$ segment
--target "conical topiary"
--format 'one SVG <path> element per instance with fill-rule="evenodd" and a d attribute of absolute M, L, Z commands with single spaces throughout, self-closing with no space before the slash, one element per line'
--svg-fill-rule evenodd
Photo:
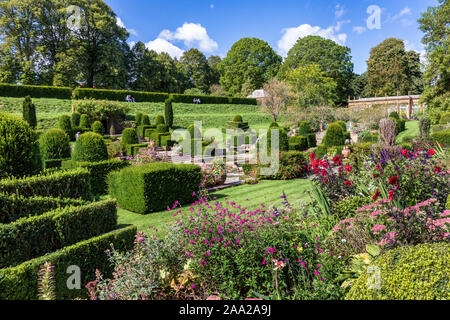
<path fill-rule="evenodd" d="M 28 96 L 24 98 L 23 105 L 23 119 L 33 128 L 37 127 L 37 122 L 35 106 L 32 102 L 31 98 L 32 97 Z"/>

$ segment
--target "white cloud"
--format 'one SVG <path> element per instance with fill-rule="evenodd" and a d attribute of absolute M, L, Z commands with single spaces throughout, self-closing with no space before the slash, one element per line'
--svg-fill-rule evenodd
<path fill-rule="evenodd" d="M 348 22 L 346 21 L 342 22 L 338 22 L 337 26 L 331 26 L 325 29 L 318 26 L 312 26 L 308 24 L 304 24 L 297 27 L 291 28 L 286 28 L 282 30 L 283 35 L 278 44 L 278 51 L 281 56 L 286 56 L 288 52 L 295 44 L 299 38 L 305 37 L 309 35 L 315 35 L 332 40 L 342 45 L 346 43 L 347 38 L 347 34 L 343 33 L 338 33 L 343 23 Z"/>
<path fill-rule="evenodd" d="M 138 34 L 136 30 L 132 29 L 127 29 L 124 23 L 120 17 L 116 17 L 116 22 L 118 26 L 127 30 L 131 35 L 138 36 Z"/>
<path fill-rule="evenodd" d="M 404 16 L 408 16 L 412 14 L 411 11 L 412 10 L 408 7 L 406 7 L 396 14 L 392 16 L 389 15 L 387 19 L 387 22 L 391 23 L 395 22 L 399 20 L 403 25 L 408 26 L 412 24 L 413 22 L 409 19 L 408 19 Z"/>
<path fill-rule="evenodd" d="M 365 27 L 361 26 L 354 26 L 353 29 L 353 31 L 360 35 L 361 34 L 367 31 L 367 29 Z"/>
<path fill-rule="evenodd" d="M 183 41 L 185 45 L 189 47 L 198 46 L 199 49 L 204 52 L 212 52 L 218 49 L 218 45 L 217 42 L 210 38 L 205 28 L 201 24 L 189 23 L 184 23 L 181 27 L 177 28 L 175 32 L 168 30 L 163 30 L 160 34 L 158 38 L 163 39 L 169 41 Z"/>
<path fill-rule="evenodd" d="M 426 61 L 426 52 L 423 47 L 423 45 L 420 45 L 421 49 L 416 49 L 416 45 L 408 40 L 404 40 L 405 48 L 406 51 L 414 51 L 420 54 L 420 58 L 422 63 L 425 63 Z"/>
<path fill-rule="evenodd" d="M 346 13 L 345 8 L 345 7 L 339 4 L 337 4 L 335 8 L 335 17 L 339 19 L 340 18 Z"/>
<path fill-rule="evenodd" d="M 160 53 L 164 52 L 169 54 L 172 58 L 179 58 L 183 55 L 184 51 L 166 40 L 164 39 L 158 38 L 154 40 L 147 43 L 146 42 L 146 47 L 150 50 L 154 50 L 155 52 Z"/>

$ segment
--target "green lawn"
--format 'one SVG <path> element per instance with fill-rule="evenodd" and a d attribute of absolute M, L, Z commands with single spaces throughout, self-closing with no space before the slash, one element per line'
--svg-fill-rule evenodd
<path fill-rule="evenodd" d="M 397 138 L 397 143 L 401 143 L 407 141 L 412 138 L 418 137 L 420 132 L 419 127 L 419 122 L 417 121 L 409 121 L 407 122 L 406 123 L 406 129 L 405 131 L 400 133 Z"/>
<path fill-rule="evenodd" d="M 261 128 L 267 128 L 272 121 L 270 117 L 264 114 L 259 111 L 259 106 L 241 105 L 207 104 L 198 105 L 179 103 L 174 103 L 174 126 L 186 128 L 191 122 L 203 120 L 203 128 L 223 128 L 226 122 L 232 120 L 236 114 L 242 115 L 244 120 L 249 122 L 251 128 L 257 130 Z M 72 100 L 52 99 L 43 98 L 39 99 L 32 99 L 36 107 L 38 122 L 38 130 L 48 129 L 56 126 L 59 115 L 64 114 L 70 114 L 72 109 L 71 104 Z M 164 114 L 164 103 L 131 103 L 121 102 L 126 105 L 131 109 L 128 113 L 128 120 L 134 120 L 136 113 L 141 112 L 150 115 L 152 122 L 157 114 Z M 18 98 L 0 97 L 0 104 L 5 106 L 6 111 L 21 116 L 23 98 Z M 287 118 L 283 117 L 280 118 L 281 123 Z"/>
<path fill-rule="evenodd" d="M 309 180 L 302 180 L 280 181 L 264 181 L 256 185 L 244 185 L 226 189 L 212 194 L 211 197 L 216 197 L 218 201 L 224 202 L 228 199 L 244 206 L 251 208 L 258 208 L 262 203 L 267 207 L 271 205 L 281 205 L 281 197 L 284 191 L 290 203 L 296 205 L 301 200 L 308 200 L 310 195 L 305 192 L 310 189 L 311 183 Z M 124 225 L 132 224 L 137 226 L 139 231 L 148 231 L 149 226 L 159 229 L 158 236 L 164 236 L 167 231 L 166 226 L 175 221 L 172 216 L 173 212 L 162 211 L 146 215 L 140 215 L 118 208 L 119 224 Z M 183 213 L 189 213 L 189 205 L 183 208 Z"/>

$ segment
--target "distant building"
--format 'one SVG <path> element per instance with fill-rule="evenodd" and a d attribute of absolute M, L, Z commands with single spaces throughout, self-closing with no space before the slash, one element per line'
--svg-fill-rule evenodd
<path fill-rule="evenodd" d="M 266 92 L 262 89 L 258 90 L 255 90 L 252 94 L 247 97 L 248 98 L 253 98 L 260 99 L 264 98 L 268 96 L 267 92 Z"/>

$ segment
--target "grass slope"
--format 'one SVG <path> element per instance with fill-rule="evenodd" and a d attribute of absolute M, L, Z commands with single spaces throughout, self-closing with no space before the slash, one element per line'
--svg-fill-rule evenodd
<path fill-rule="evenodd" d="M 226 189 L 213 193 L 210 197 L 216 197 L 217 201 L 224 202 L 228 199 L 249 208 L 258 208 L 262 203 L 267 207 L 273 205 L 281 205 L 282 202 L 281 197 L 284 191 L 290 203 L 296 205 L 302 200 L 308 200 L 310 196 L 305 192 L 311 189 L 311 182 L 308 180 L 292 180 L 290 181 L 264 181 L 256 185 L 244 185 Z M 136 225 L 139 231 L 148 231 L 148 226 L 159 229 L 158 236 L 163 237 L 167 232 L 167 225 L 174 222 L 173 212 L 163 211 L 150 214 L 145 216 L 133 213 L 123 209 L 118 209 L 119 224 L 124 225 Z M 183 213 L 189 214 L 189 205 L 182 208 Z"/>
<path fill-rule="evenodd" d="M 406 130 L 400 133 L 397 138 L 396 141 L 398 143 L 406 142 L 414 138 L 418 137 L 420 132 L 419 127 L 419 122 L 417 121 L 410 121 L 406 122 Z"/>
<path fill-rule="evenodd" d="M 203 120 L 203 128 L 223 128 L 226 122 L 232 120 L 237 113 L 243 116 L 244 121 L 248 121 L 251 127 L 256 130 L 268 127 L 272 121 L 270 117 L 260 112 L 258 106 L 242 105 L 206 104 L 199 105 L 179 103 L 174 103 L 174 126 L 186 128 L 191 122 Z M 51 128 L 56 125 L 59 115 L 64 114 L 70 114 L 72 109 L 71 100 L 51 99 L 42 98 L 32 100 L 36 107 L 38 123 L 37 130 L 43 130 Z M 147 114 L 151 117 L 152 123 L 158 114 L 164 114 L 164 103 L 130 103 L 122 102 L 130 108 L 129 114 L 129 120 L 134 120 L 136 113 L 141 112 Z M 4 105 L 3 110 L 17 115 L 22 117 L 22 106 L 23 98 L 18 98 L 0 97 L 0 106 Z M 287 118 L 281 117 L 281 122 Z"/>

